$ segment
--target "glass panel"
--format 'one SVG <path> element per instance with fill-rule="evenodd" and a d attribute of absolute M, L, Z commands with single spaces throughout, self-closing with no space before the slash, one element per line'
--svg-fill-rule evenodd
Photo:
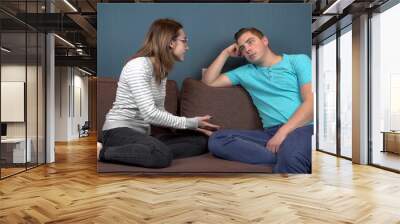
<path fill-rule="evenodd" d="M 340 76 L 340 108 L 341 130 L 341 155 L 347 157 L 352 158 L 352 34 L 351 30 L 341 35 L 340 40 L 340 70 L 341 68 Z"/>
<path fill-rule="evenodd" d="M 316 125 L 315 125 L 317 120 L 316 117 L 316 113 L 317 109 L 316 104 L 317 103 L 316 96 L 317 91 L 316 90 L 316 68 L 317 63 L 316 60 L 316 54 L 317 54 L 315 45 L 313 45 L 312 48 L 312 89 L 314 97 L 313 107 L 314 113 L 313 121 L 314 121 L 313 131 L 312 142 L 312 149 L 315 150 L 316 150 Z"/>
<path fill-rule="evenodd" d="M 32 27 L 40 21 L 35 21 L 38 17 L 34 16 L 33 13 L 45 13 L 45 0 L 40 1 L 0 1 L 0 7 L 10 12 L 13 16 L 0 12 L 1 56 L 0 62 L 1 66 L 1 76 L 2 96 L 1 100 L 2 124 L 2 142 L 0 150 L 0 177 L 2 178 L 29 168 L 45 162 L 45 71 L 44 67 L 45 63 L 45 35 L 40 33 Z M 27 18 L 33 26 L 27 25 L 23 22 Z"/>
<path fill-rule="evenodd" d="M 29 149 L 27 154 L 26 148 L 30 146 L 26 144 L 25 100 L 26 82 L 26 34 L 22 32 L 20 33 L 1 33 L 1 42 L 2 48 L 7 50 L 1 50 L 1 121 L 4 127 L 2 129 L 7 131 L 2 133 L 1 148 L 1 171 L 2 177 L 8 176 L 21 171 L 25 170 L 25 161 L 30 158 Z"/>
<path fill-rule="evenodd" d="M 398 97 L 400 94 L 400 65 L 398 61 L 398 52 L 400 52 L 400 45 L 399 41 L 400 37 L 396 22 L 400 20 L 400 3 L 392 8 L 380 14 L 374 15 L 371 20 L 372 38 L 371 36 L 372 44 L 372 69 L 371 86 L 372 90 L 371 109 L 371 119 L 372 123 L 371 127 L 372 139 L 372 163 L 393 169 L 400 170 L 400 108 Z"/>
<path fill-rule="evenodd" d="M 38 48 L 38 145 L 38 164 L 42 164 L 45 163 L 45 62 L 46 58 L 45 49 L 45 35 L 39 32 L 38 39 L 39 37 Z"/>
<path fill-rule="evenodd" d="M 37 65 L 38 61 L 38 52 L 37 45 L 38 37 L 36 32 L 27 33 L 28 44 L 27 49 L 28 49 L 27 53 L 27 96 L 27 109 L 27 141 L 29 145 L 28 148 L 31 152 L 27 154 L 30 156 L 27 163 L 28 167 L 33 167 L 37 165 L 37 161 L 38 153 L 37 154 L 38 147 L 37 138 L 38 126 L 37 122 L 38 108 L 37 93 L 38 89 L 37 85 L 38 77 L 37 78 L 38 69 Z"/>
<path fill-rule="evenodd" d="M 319 90 L 318 97 L 318 106 L 319 110 L 318 117 L 318 145 L 319 149 L 325 151 L 336 154 L 336 38 L 332 36 L 331 40 L 324 43 L 319 46 L 318 51 L 318 86 Z"/>

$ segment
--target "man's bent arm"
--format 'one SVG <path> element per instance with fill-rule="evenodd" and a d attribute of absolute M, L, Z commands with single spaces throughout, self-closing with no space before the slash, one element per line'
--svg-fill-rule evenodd
<path fill-rule="evenodd" d="M 207 69 L 202 78 L 202 82 L 203 82 L 206 84 L 210 84 L 214 81 L 220 76 L 221 72 L 222 69 L 226 61 L 229 57 L 229 55 L 223 50 Z"/>
<path fill-rule="evenodd" d="M 223 50 L 207 69 L 202 77 L 202 82 L 210 86 L 217 87 L 225 87 L 232 86 L 232 82 L 230 80 L 227 76 L 223 74 L 221 76 L 221 71 L 226 61 L 230 56 L 229 50 L 233 48 L 234 45 L 232 45 L 227 48 Z"/>
<path fill-rule="evenodd" d="M 287 135 L 288 134 L 294 130 L 299 127 L 301 127 L 313 120 L 313 114 L 314 116 L 313 109 L 313 96 L 311 83 L 307 83 L 309 84 L 304 84 L 301 88 L 301 93 L 303 101 L 303 102 L 300 106 L 288 121 L 287 123 L 282 126 L 279 130 L 279 132 L 283 132 Z"/>

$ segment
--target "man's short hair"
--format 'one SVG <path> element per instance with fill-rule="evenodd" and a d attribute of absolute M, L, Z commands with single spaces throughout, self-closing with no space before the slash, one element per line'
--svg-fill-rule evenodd
<path fill-rule="evenodd" d="M 245 27 L 247 28 L 242 28 L 238 31 L 235 33 L 234 37 L 236 42 L 237 42 L 241 35 L 242 35 L 247 32 L 250 32 L 255 35 L 261 39 L 261 38 L 265 36 L 264 35 L 259 29 L 252 27 Z"/>

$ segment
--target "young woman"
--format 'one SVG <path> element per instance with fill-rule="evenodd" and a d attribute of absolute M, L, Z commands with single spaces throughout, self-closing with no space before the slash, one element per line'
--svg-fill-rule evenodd
<path fill-rule="evenodd" d="M 166 90 L 166 82 L 168 74 L 176 61 L 183 61 L 185 53 L 188 49 L 188 40 L 181 24 L 171 19 L 160 19 L 153 22 L 148 32 L 142 47 L 123 68 L 119 79 L 115 102 L 107 115 L 103 128 L 103 145 L 99 155 L 100 161 L 121 163 L 151 168 L 161 168 L 169 166 L 173 158 L 191 157 L 207 152 L 207 135 L 212 135 L 211 129 L 217 130 L 218 126 L 209 123 L 210 116 L 188 118 L 175 116 L 165 110 L 164 105 Z M 156 138 L 150 135 L 150 125 L 184 129 L 197 130 L 198 132 L 187 134 L 169 134 Z"/>

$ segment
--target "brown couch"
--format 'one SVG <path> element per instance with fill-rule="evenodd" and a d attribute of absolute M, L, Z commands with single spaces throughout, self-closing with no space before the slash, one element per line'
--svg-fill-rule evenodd
<path fill-rule="evenodd" d="M 177 85 L 175 81 L 168 80 L 167 85 L 167 92 L 165 104 L 166 110 L 176 115 L 191 117 L 205 115 L 209 114 L 213 116 L 212 122 L 219 125 L 223 128 L 230 129 L 261 129 L 262 127 L 260 119 L 246 91 L 240 87 L 218 88 L 209 87 L 197 80 L 188 77 L 183 83 L 181 92 L 179 92 Z M 141 173 L 271 173 L 271 166 L 255 165 L 223 160 L 215 157 L 209 153 L 202 155 L 193 157 L 174 160 L 170 167 L 159 169 L 152 169 L 125 165 L 99 162 L 97 168 L 98 172 Z M 98 99 L 97 108 L 97 117 L 98 139 L 101 140 L 101 128 L 104 121 L 105 115 L 111 107 L 114 100 L 117 84 L 117 80 L 106 78 L 99 78 L 97 82 L 97 95 Z M 172 130 L 166 128 L 151 127 L 153 135 L 163 132 L 168 132 Z"/>

